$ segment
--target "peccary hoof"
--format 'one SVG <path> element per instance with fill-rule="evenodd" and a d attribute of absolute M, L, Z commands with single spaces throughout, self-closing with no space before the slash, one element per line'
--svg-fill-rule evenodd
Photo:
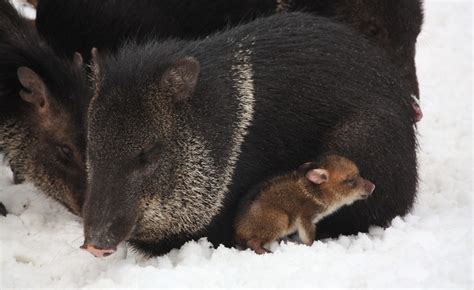
<path fill-rule="evenodd" d="M 4 204 L 0 202 L 0 215 L 5 216 L 7 215 L 7 211 L 4 205 L 2 205 Z"/>

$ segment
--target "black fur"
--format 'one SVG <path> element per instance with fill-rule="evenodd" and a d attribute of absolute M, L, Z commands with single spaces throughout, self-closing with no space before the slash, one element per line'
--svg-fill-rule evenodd
<path fill-rule="evenodd" d="M 38 7 L 36 24 L 40 32 L 54 48 L 56 52 L 71 57 L 76 50 L 89 59 L 91 47 L 96 47 L 101 51 L 115 51 L 124 40 L 132 39 L 143 41 L 150 39 L 175 37 L 185 39 L 192 39 L 206 36 L 218 30 L 251 20 L 258 16 L 263 16 L 275 13 L 278 9 L 276 0 L 142 0 L 135 1 L 122 0 L 41 0 Z M 409 82 L 413 94 L 419 98 L 419 91 L 414 58 L 416 41 L 423 22 L 422 0 L 290 0 L 282 2 L 284 7 L 290 11 L 305 11 L 321 16 L 331 17 L 353 27 L 383 48 L 403 73 L 403 77 Z"/>
<path fill-rule="evenodd" d="M 423 0 L 291 0 L 290 10 L 298 10 L 310 12 L 322 16 L 330 17 L 351 26 L 365 35 L 385 50 L 388 55 L 401 71 L 403 76 L 409 84 L 414 95 L 419 99 L 419 91 L 415 63 L 416 40 L 421 30 L 423 19 Z"/>
<path fill-rule="evenodd" d="M 100 51 L 117 49 L 123 41 L 130 39 L 143 40 L 150 38 L 160 38 L 177 37 L 191 39 L 206 36 L 229 25 L 233 25 L 253 19 L 258 15 L 272 13 L 275 8 L 275 0 L 226 0 L 222 1 L 208 0 L 140 0 L 136 1 L 120 0 L 67 0 L 42 0 L 38 3 L 36 24 L 39 31 L 59 54 L 65 54 L 70 58 L 76 50 L 83 55 L 87 61 L 90 57 L 91 47 L 97 47 Z"/>
<path fill-rule="evenodd" d="M 383 52 L 351 29 L 325 19 L 298 13 L 291 13 L 261 19 L 199 41 L 181 41 L 151 42 L 145 45 L 127 44 L 114 56 L 100 60 L 98 79 L 99 94 L 92 102 L 88 118 L 88 153 L 91 171 L 89 193 L 84 209 L 86 243 L 95 243 L 103 247 L 113 247 L 125 238 L 139 249 L 150 255 L 162 254 L 190 239 L 206 236 L 215 244 L 232 245 L 233 230 L 232 225 L 238 199 L 253 186 L 270 177 L 290 170 L 329 151 L 346 156 L 360 166 L 361 175 L 374 182 L 377 191 L 366 201 L 360 201 L 328 218 L 318 227 L 319 233 L 329 236 L 367 231 L 370 225 L 386 226 L 396 216 L 405 214 L 412 208 L 417 186 L 416 141 L 414 129 L 414 114 L 411 108 L 409 87 Z M 160 227 L 173 221 L 151 222 L 144 213 L 159 215 L 171 210 L 170 217 L 185 215 L 185 209 L 198 206 L 197 193 L 190 189 L 178 196 L 175 190 L 183 181 L 180 164 L 184 163 L 184 175 L 189 174 L 185 148 L 191 144 L 180 139 L 186 127 L 197 137 L 202 136 L 219 177 L 225 169 L 239 112 L 238 83 L 233 72 L 246 61 L 252 65 L 255 102 L 253 120 L 244 139 L 229 190 L 225 195 L 224 206 L 203 229 L 198 231 L 160 232 Z M 189 57 L 197 59 L 200 66 L 199 81 L 190 99 L 176 103 L 174 91 L 166 88 L 168 72 L 181 63 L 195 71 L 195 64 Z M 210 196 L 215 190 L 212 175 L 206 188 Z M 209 210 L 200 212 L 203 219 L 210 213 L 213 202 L 209 201 Z M 160 200 L 158 207 L 150 208 L 152 199 Z M 192 225 L 201 219 L 183 219 Z M 175 206 L 166 207 L 170 200 L 175 201 Z"/>
<path fill-rule="evenodd" d="M 8 212 L 7 211 L 4 205 L 2 205 L 4 204 L 0 202 L 0 215 L 2 216 L 6 216 Z"/>

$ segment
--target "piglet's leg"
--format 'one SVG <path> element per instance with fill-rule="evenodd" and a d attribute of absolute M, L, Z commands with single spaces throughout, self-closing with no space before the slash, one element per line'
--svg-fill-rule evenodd
<path fill-rule="evenodd" d="M 312 245 L 315 239 L 316 227 L 313 222 L 309 219 L 304 218 L 300 218 L 297 223 L 297 228 L 299 237 L 303 243 L 309 246 Z"/>
<path fill-rule="evenodd" d="M 247 247 L 251 249 L 256 253 L 260 255 L 266 253 L 270 253 L 272 252 L 264 248 L 263 247 L 263 242 L 260 240 L 254 239 L 252 239 L 247 242 Z"/>

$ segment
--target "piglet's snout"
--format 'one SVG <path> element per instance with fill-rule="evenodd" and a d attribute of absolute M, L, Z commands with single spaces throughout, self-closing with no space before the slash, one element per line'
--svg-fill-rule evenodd
<path fill-rule="evenodd" d="M 364 187 L 366 191 L 368 194 L 368 195 L 372 194 L 375 189 L 375 185 L 371 182 L 367 180 L 365 180 L 364 183 Z"/>

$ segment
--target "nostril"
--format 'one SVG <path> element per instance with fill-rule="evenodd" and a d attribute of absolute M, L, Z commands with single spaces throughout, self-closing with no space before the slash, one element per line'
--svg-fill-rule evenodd
<path fill-rule="evenodd" d="M 91 244 L 85 244 L 80 247 L 83 249 L 84 249 L 89 252 L 96 257 L 105 257 L 110 255 L 114 253 L 116 250 L 115 248 L 105 249 L 99 248 Z"/>
<path fill-rule="evenodd" d="M 375 189 L 375 185 L 373 184 L 371 184 L 369 189 L 369 193 L 372 194 Z"/>
<path fill-rule="evenodd" d="M 423 114 L 421 109 L 419 105 L 417 103 L 413 103 L 412 105 L 415 113 L 415 121 L 418 122 L 423 118 Z"/>

